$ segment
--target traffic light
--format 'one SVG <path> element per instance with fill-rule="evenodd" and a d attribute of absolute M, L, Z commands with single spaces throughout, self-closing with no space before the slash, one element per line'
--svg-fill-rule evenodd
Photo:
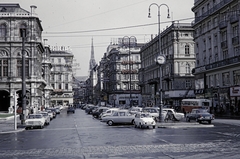
<path fill-rule="evenodd" d="M 17 106 L 22 107 L 22 101 L 21 97 L 18 97 L 17 100 Z"/>

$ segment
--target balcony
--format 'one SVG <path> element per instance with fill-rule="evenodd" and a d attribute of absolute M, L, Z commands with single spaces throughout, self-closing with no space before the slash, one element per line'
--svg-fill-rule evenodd
<path fill-rule="evenodd" d="M 239 36 L 236 36 L 232 38 L 232 44 L 234 45 L 238 45 L 239 43 Z"/>
<path fill-rule="evenodd" d="M 208 17 L 209 17 L 209 15 L 213 14 L 225 6 L 229 3 L 235 0 L 224 0 L 219 3 L 215 5 L 207 11 L 204 13 L 203 14 L 204 16 L 195 17 L 195 22 L 194 24 L 192 23 L 194 25 Z M 201 0 L 196 0 L 194 4 L 195 6 L 193 7 L 196 7 L 197 4 L 203 1 Z"/>
<path fill-rule="evenodd" d="M 227 45 L 227 41 L 223 41 L 222 43 L 221 41 L 221 47 L 222 49 L 226 49 L 228 46 Z"/>
<path fill-rule="evenodd" d="M 230 23 L 234 23 L 239 21 L 239 17 L 236 15 L 232 15 L 230 18 Z"/>
<path fill-rule="evenodd" d="M 226 20 L 222 20 L 224 21 L 220 21 L 219 24 L 219 28 L 222 29 L 227 27 L 227 23 L 228 24 Z"/>

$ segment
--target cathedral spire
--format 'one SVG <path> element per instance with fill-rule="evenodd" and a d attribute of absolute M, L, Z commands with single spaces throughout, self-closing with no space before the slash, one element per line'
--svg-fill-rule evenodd
<path fill-rule="evenodd" d="M 91 50 L 91 56 L 89 64 L 89 71 L 90 71 L 95 67 L 96 63 L 94 56 L 94 48 L 93 43 L 93 39 L 92 37 Z"/>

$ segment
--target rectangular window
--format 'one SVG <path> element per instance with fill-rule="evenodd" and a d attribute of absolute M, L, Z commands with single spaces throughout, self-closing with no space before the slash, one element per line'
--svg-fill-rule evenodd
<path fill-rule="evenodd" d="M 230 83 L 230 79 L 229 72 L 225 72 L 227 73 L 223 73 L 222 76 L 223 82 L 223 86 L 228 86 Z"/>
<path fill-rule="evenodd" d="M 186 80 L 185 82 L 185 86 L 186 88 L 190 88 L 191 86 L 191 81 L 190 80 Z"/>
<path fill-rule="evenodd" d="M 234 78 L 233 76 L 234 80 L 233 78 L 234 82 L 234 85 L 240 85 L 240 71 L 234 71 L 233 74 Z"/>
<path fill-rule="evenodd" d="M 61 80 L 61 75 L 58 75 L 58 80 Z"/>
<path fill-rule="evenodd" d="M 68 90 L 68 84 L 65 84 L 65 89 Z"/>
<path fill-rule="evenodd" d="M 20 77 L 22 76 L 22 60 L 17 60 L 17 76 Z"/>
<path fill-rule="evenodd" d="M 53 84 L 51 84 L 52 88 L 55 89 L 55 85 Z"/>
<path fill-rule="evenodd" d="M 3 77 L 7 77 L 8 75 L 8 61 L 6 60 L 0 60 L 0 76 Z"/>

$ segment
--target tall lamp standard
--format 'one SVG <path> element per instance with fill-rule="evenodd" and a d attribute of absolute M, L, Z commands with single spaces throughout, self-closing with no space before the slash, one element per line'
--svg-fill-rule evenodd
<path fill-rule="evenodd" d="M 167 18 L 170 18 L 169 12 L 169 8 L 168 5 L 164 4 L 161 4 L 159 5 L 155 3 L 151 3 L 153 4 L 150 4 L 149 8 L 149 12 L 148 17 L 151 18 L 150 11 L 151 6 L 155 5 L 156 6 L 158 7 L 158 32 L 159 36 L 158 34 L 159 40 L 159 53 L 157 57 L 156 56 L 156 61 L 159 65 L 159 89 L 160 95 L 159 93 L 160 97 L 160 105 L 159 118 L 160 122 L 163 122 L 162 111 L 163 106 L 162 99 L 162 67 L 161 67 L 165 62 L 166 60 L 164 55 L 162 54 L 161 49 L 161 41 L 160 24 L 160 10 L 161 6 L 166 6 L 167 8 L 168 13 Z"/>
<path fill-rule="evenodd" d="M 26 33 L 27 35 L 26 30 L 26 28 L 20 28 L 20 34 L 22 38 L 22 113 L 21 124 L 24 124 L 26 119 L 26 89 L 25 74 L 25 45 Z"/>
<path fill-rule="evenodd" d="M 131 54 L 130 47 L 131 47 L 131 39 L 134 41 L 132 41 L 134 44 L 138 41 L 137 40 L 135 36 L 129 36 L 131 37 L 127 36 L 124 36 L 122 40 L 122 43 L 125 44 L 124 41 L 124 39 L 127 39 L 128 41 L 129 53 L 128 51 L 129 55 L 129 77 L 130 75 L 129 80 L 129 89 L 130 97 L 129 99 L 130 107 L 132 107 L 132 95 L 131 84 L 132 84 L 131 77 L 132 75 L 131 62 L 132 64 L 131 60 L 131 56 L 130 58 Z"/>

